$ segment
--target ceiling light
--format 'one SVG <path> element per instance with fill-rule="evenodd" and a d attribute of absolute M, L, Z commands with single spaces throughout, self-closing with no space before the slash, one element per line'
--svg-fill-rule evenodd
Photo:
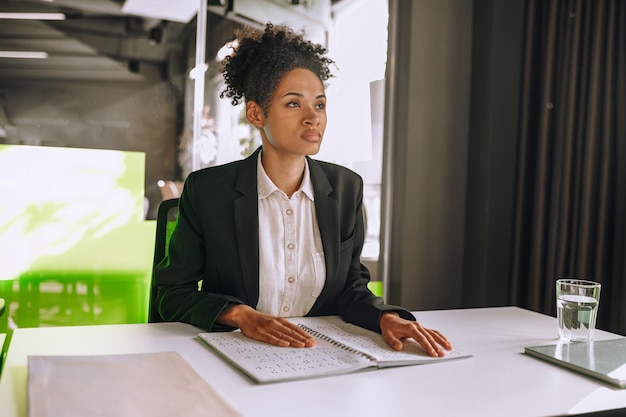
<path fill-rule="evenodd" d="M 0 12 L 0 19 L 6 19 L 15 20 L 13 19 L 22 20 L 66 20 L 66 15 L 62 13 L 36 13 L 14 12 Z"/>
<path fill-rule="evenodd" d="M 46 52 L 26 51 L 0 51 L 0 58 L 5 58 L 28 59 L 44 59 L 48 58 L 48 54 Z"/>
<path fill-rule="evenodd" d="M 123 14 L 161 19 L 175 22 L 188 23 L 197 13 L 199 5 L 199 0 L 179 0 L 175 1 L 169 0 L 125 0 L 122 10 Z"/>

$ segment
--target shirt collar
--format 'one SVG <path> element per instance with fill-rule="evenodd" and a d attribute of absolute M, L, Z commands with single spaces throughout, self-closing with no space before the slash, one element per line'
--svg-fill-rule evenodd
<path fill-rule="evenodd" d="M 257 191 L 260 200 L 267 197 L 276 191 L 280 191 L 276 185 L 274 184 L 266 173 L 262 165 L 261 158 L 262 152 L 259 152 L 257 160 Z M 302 182 L 297 192 L 302 192 L 312 201 L 314 201 L 314 192 L 312 183 L 310 177 L 309 165 L 307 159 L 305 159 L 305 168 Z"/>

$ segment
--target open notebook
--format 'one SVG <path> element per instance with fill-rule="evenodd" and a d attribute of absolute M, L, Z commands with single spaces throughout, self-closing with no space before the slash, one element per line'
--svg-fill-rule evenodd
<path fill-rule="evenodd" d="M 404 351 L 394 351 L 384 341 L 381 335 L 345 322 L 336 316 L 301 319 L 295 323 L 316 338 L 316 346 L 312 348 L 288 348 L 274 346 L 247 338 L 241 332 L 199 333 L 199 338 L 256 382 L 263 383 L 311 378 L 349 373 L 365 369 L 433 363 L 471 356 L 459 351 L 446 351 L 446 357 L 430 357 L 414 340 L 404 340 Z"/>

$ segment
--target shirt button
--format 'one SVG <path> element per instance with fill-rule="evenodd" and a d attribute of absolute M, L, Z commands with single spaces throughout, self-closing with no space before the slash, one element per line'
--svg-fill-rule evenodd
<path fill-rule="evenodd" d="M 295 245 L 293 243 L 289 243 L 287 246 L 288 249 L 294 249 Z"/>
<path fill-rule="evenodd" d="M 291 276 L 286 280 L 290 283 L 293 283 L 295 280 L 295 278 Z"/>
<path fill-rule="evenodd" d="M 291 309 L 290 308 L 289 306 L 284 306 L 282 310 L 284 311 L 282 312 L 287 312 Z"/>
<path fill-rule="evenodd" d="M 291 209 L 287 209 L 286 212 L 287 215 L 291 215 L 293 212 L 293 210 Z"/>

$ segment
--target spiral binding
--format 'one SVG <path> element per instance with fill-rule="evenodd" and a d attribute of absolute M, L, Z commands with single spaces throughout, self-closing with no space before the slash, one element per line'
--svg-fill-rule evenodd
<path fill-rule="evenodd" d="M 312 329 L 307 326 L 303 324 L 297 324 L 298 327 L 302 329 L 306 332 L 311 335 L 327 342 L 334 346 L 338 347 L 349 352 L 362 356 L 373 362 L 377 362 L 377 359 L 373 356 L 367 353 L 353 348 L 324 334 Z"/>

